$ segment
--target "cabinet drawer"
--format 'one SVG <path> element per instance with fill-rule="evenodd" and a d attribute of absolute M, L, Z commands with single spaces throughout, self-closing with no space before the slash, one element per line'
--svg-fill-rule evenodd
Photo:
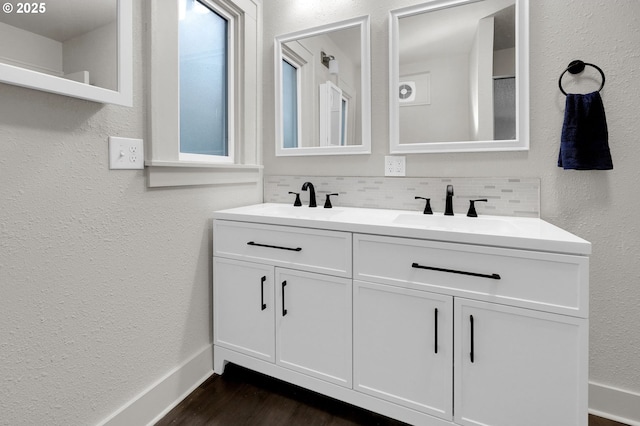
<path fill-rule="evenodd" d="M 468 245 L 389 237 L 354 234 L 354 279 L 446 293 L 455 296 L 461 296 L 587 318 L 588 308 L 588 257 Z"/>
<path fill-rule="evenodd" d="M 213 238 L 214 256 L 224 257 L 250 261 L 350 278 L 352 273 L 352 251 L 351 233 L 272 225 L 268 225 L 222 220 L 214 220 Z"/>

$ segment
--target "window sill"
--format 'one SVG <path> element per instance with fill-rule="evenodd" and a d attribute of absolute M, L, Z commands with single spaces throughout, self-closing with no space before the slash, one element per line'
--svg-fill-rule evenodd
<path fill-rule="evenodd" d="M 161 161 L 156 160 L 146 161 L 148 187 L 169 187 L 184 186 L 217 185 L 256 184 L 261 183 L 262 177 L 263 166 L 259 165 L 217 164 L 197 162 Z"/>

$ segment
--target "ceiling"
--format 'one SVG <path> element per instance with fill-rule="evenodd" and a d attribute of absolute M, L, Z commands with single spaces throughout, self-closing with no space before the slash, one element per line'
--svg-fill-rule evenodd
<path fill-rule="evenodd" d="M 484 17 L 494 16 L 495 20 L 494 50 L 515 47 L 515 7 L 514 0 L 486 0 L 437 10 L 401 18 L 399 28 L 400 57 L 402 62 L 413 62 L 418 58 L 423 59 L 468 53 L 475 37 L 478 21 Z"/>
<path fill-rule="evenodd" d="M 45 13 L 22 14 L 16 13 L 17 3 L 14 3 L 14 9 L 12 13 L 0 13 L 0 22 L 58 41 L 63 42 L 98 28 L 116 20 L 117 0 L 49 0 L 42 2 L 46 7 Z"/>

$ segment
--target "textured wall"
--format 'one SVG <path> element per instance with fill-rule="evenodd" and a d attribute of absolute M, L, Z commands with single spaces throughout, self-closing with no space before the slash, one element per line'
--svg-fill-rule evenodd
<path fill-rule="evenodd" d="M 590 377 L 592 381 L 640 392 L 640 327 L 635 326 L 640 322 L 640 222 L 637 216 L 640 209 L 639 185 L 640 123 L 637 103 L 640 96 L 640 2 L 636 0 L 531 0 L 531 56 L 531 150 L 526 153 L 488 153 L 407 155 L 408 176 L 451 177 L 496 176 L 541 178 L 541 217 L 592 242 L 591 287 Z M 383 159 L 388 150 L 388 9 L 419 3 L 415 0 L 390 0 L 373 2 L 369 0 L 306 2 L 294 0 L 270 0 L 265 8 L 264 37 L 265 72 L 264 103 L 265 144 L 264 149 L 265 175 L 383 176 Z M 372 58 L 372 155 L 307 158 L 294 157 L 274 158 L 273 76 L 273 37 L 279 34 L 363 14 L 371 14 Z M 607 83 L 602 93 L 606 110 L 615 169 L 611 171 L 563 171 L 556 166 L 559 138 L 563 117 L 564 99 L 557 86 L 557 78 L 571 60 L 577 58 L 600 65 L 606 73 Z M 584 78 L 584 91 L 594 90 L 598 86 Z"/>
<path fill-rule="evenodd" d="M 143 171 L 108 171 L 107 136 L 145 137 L 145 114 L 141 2 L 136 1 L 134 23 L 134 108 L 108 106 L 27 89 L 0 84 L 0 425 L 85 425 L 98 423 L 211 342 L 211 214 L 212 210 L 261 201 L 262 188 L 258 186 L 147 189 Z"/>

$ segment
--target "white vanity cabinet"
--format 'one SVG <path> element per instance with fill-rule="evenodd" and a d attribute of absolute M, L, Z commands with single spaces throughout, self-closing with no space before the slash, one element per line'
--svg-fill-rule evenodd
<path fill-rule="evenodd" d="M 455 299 L 454 345 L 457 349 L 455 353 L 455 423 L 462 425 L 518 425 L 527 426 L 550 425 L 587 425 L 587 382 L 588 354 L 587 341 L 588 327 L 585 319 L 459 298 Z"/>
<path fill-rule="evenodd" d="M 354 293 L 355 387 L 371 394 L 372 389 L 382 397 L 462 425 L 477 426 L 537 426 L 541 425 L 578 426 L 587 424 L 588 321 L 585 317 L 587 300 L 584 287 L 588 270 L 587 257 L 447 243 L 414 239 L 355 234 L 354 239 L 354 278 L 378 284 L 356 281 Z M 445 303 L 449 297 L 449 309 L 444 309 L 442 352 L 452 357 L 453 365 L 444 377 L 433 366 L 446 367 L 433 361 L 436 356 L 418 343 L 433 340 L 433 306 L 415 307 L 437 297 Z M 410 386 L 399 385 L 385 369 L 376 378 L 372 367 L 365 376 L 360 374 L 362 364 L 367 365 L 367 350 L 378 349 L 374 357 L 384 365 L 394 365 L 393 370 L 399 372 L 405 383 L 418 382 L 423 388 L 413 396 Z M 399 308 L 385 326 L 372 315 L 363 315 L 358 307 L 362 304 L 380 306 L 381 311 L 395 304 L 396 294 L 406 295 L 402 304 L 406 311 Z M 413 354 L 406 356 L 401 348 L 385 349 L 386 343 L 379 342 L 379 348 L 370 342 L 361 346 L 362 336 L 375 335 L 388 342 L 410 348 Z M 374 302 L 372 296 L 362 291 L 363 287 L 378 291 L 378 300 Z M 453 404 L 448 404 L 446 398 L 453 387 Z M 442 396 L 432 392 L 431 386 L 442 389 Z M 415 395 L 423 396 L 423 402 L 416 404 Z M 410 355 L 421 353 L 412 364 Z M 423 317 L 409 315 L 415 311 L 422 313 Z"/>
<path fill-rule="evenodd" d="M 218 346 L 341 386 L 352 387 L 352 321 L 351 234 L 347 233 L 252 224 L 228 221 L 216 221 L 214 227 L 214 344 Z M 308 271 L 324 271 L 343 276 L 337 276 Z"/>
<path fill-rule="evenodd" d="M 452 420 L 453 396 L 453 297 L 399 287 L 358 281 L 354 281 L 354 389 L 364 393 L 448 420 Z"/>
<path fill-rule="evenodd" d="M 418 212 L 406 226 L 408 212 L 341 208 L 326 210 L 267 204 L 216 212 L 213 229 L 214 320 L 214 370 L 221 375 L 228 361 L 417 426 L 585 426 L 588 418 L 588 265 L 589 243 L 539 219 L 510 219 L 508 228 L 498 219 L 465 223 L 471 230 L 476 222 L 483 231 L 447 231 L 418 225 L 431 219 L 441 227 L 448 222 L 446 217 L 423 218 Z M 489 228 L 495 223 L 503 225 L 493 232 Z"/>
<path fill-rule="evenodd" d="M 214 305 L 213 313 L 214 339 L 215 344 L 270 362 L 275 362 L 275 311 L 274 270 L 272 266 L 218 257 L 214 257 L 213 263 L 214 283 L 213 301 Z"/>
<path fill-rule="evenodd" d="M 352 298 L 351 280 L 343 278 L 291 270 L 276 268 L 276 357 L 278 365 L 339 385 L 351 387 L 352 379 L 352 318 L 351 314 Z"/>

